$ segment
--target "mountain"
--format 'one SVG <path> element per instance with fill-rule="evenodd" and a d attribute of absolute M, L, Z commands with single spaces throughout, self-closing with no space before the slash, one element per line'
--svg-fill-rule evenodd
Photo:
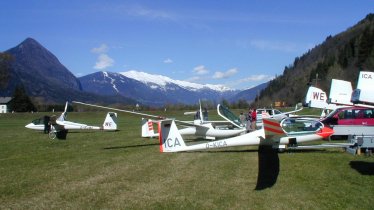
<path fill-rule="evenodd" d="M 2 78 L 0 90 L 0 96 L 9 96 L 13 95 L 15 87 L 19 85 L 23 85 L 28 95 L 40 103 L 62 103 L 67 100 L 82 100 L 94 102 L 93 98 L 97 101 L 102 101 L 115 103 L 118 102 L 135 103 L 135 101 L 121 97 L 115 98 L 111 98 L 99 96 L 82 91 L 82 88 L 79 80 L 64 66 L 58 60 L 54 55 L 35 40 L 31 38 L 28 38 L 15 47 L 6 51 L 1 55 L 7 55 L 12 58 L 7 62 L 7 66 L 1 70 L 6 76 Z"/>
<path fill-rule="evenodd" d="M 259 85 L 252 88 L 251 88 L 241 91 L 229 98 L 227 99 L 231 102 L 233 102 L 243 99 L 241 100 L 250 101 L 254 101 L 257 95 L 264 89 L 268 86 L 269 82 L 266 82 Z"/>
<path fill-rule="evenodd" d="M 354 89 L 357 82 L 359 71 L 363 70 L 370 71 L 374 71 L 374 14 L 370 14 L 354 26 L 349 28 L 345 31 L 334 36 L 329 35 L 322 44 L 318 45 L 300 57 L 296 57 L 293 64 L 285 67 L 283 74 L 272 80 L 266 88 L 262 90 L 259 96 L 259 100 L 257 103 L 261 106 L 268 106 L 276 101 L 283 101 L 290 106 L 303 101 L 309 84 L 316 85 L 328 93 L 332 78 L 350 81 Z"/>
<path fill-rule="evenodd" d="M 84 91 L 105 95 L 111 95 L 118 94 L 138 101 L 144 104 L 154 106 L 161 106 L 167 104 L 173 104 L 177 103 L 188 104 L 195 104 L 200 99 L 205 99 L 218 102 L 224 98 L 230 97 L 239 91 L 230 89 L 221 85 L 204 85 L 172 79 L 168 77 L 159 75 L 152 75 L 144 72 L 132 71 L 127 72 L 118 73 L 108 72 L 98 72 L 88 75 L 79 78 Z"/>
<path fill-rule="evenodd" d="M 146 105 L 155 106 L 162 106 L 166 104 L 195 104 L 200 99 L 213 101 L 217 103 L 224 99 L 232 98 L 240 91 L 230 89 L 221 85 L 205 85 L 172 79 L 168 77 L 159 75 L 153 75 L 143 72 L 131 71 L 119 73 L 105 72 L 97 72 L 77 79 L 54 55 L 35 40 L 31 38 L 28 38 L 20 44 L 0 54 L 0 96 L 11 96 L 18 85 L 23 85 L 27 93 L 37 104 L 47 104 L 62 103 L 68 100 L 77 100 L 94 103 L 117 103 L 134 104 L 138 102 Z M 253 100 L 253 96 L 242 93 L 241 96 L 248 100 Z"/>
<path fill-rule="evenodd" d="M 23 84 L 28 94 L 32 96 L 37 96 L 45 98 L 48 100 L 54 97 L 50 95 L 59 95 L 65 89 L 80 91 L 81 87 L 79 81 L 71 72 L 62 65 L 54 55 L 32 38 L 27 38 L 27 39 L 15 47 L 4 52 L 12 56 L 12 63 L 11 61 L 9 70 L 10 76 L 9 78 L 10 82 L 8 82 L 9 86 L 5 92 L 1 91 L 2 95 L 11 95 L 15 86 Z"/>
<path fill-rule="evenodd" d="M 201 84 L 184 81 L 178 80 L 174 80 L 168 77 L 160 75 L 154 75 L 143 72 L 133 71 L 134 70 L 130 71 L 124 72 L 119 73 L 129 78 L 136 80 L 153 87 L 158 88 L 167 89 L 168 84 L 174 84 L 179 86 L 185 89 L 193 91 L 199 91 L 204 89 L 208 89 L 219 92 L 224 92 L 231 91 L 233 90 L 229 88 L 222 85 Z"/>

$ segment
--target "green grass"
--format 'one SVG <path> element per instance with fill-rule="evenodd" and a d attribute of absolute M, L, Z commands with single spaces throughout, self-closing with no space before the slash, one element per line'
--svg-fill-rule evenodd
<path fill-rule="evenodd" d="M 0 209 L 271 209 L 372 209 L 374 178 L 374 157 L 360 156 L 353 156 L 340 150 L 323 150 L 279 153 L 279 174 L 274 185 L 262 190 L 255 190 L 259 168 L 257 147 L 239 147 L 222 150 L 182 153 L 159 153 L 158 139 L 140 139 L 140 117 L 119 113 L 118 123 L 120 132 L 97 132 L 69 133 L 66 140 L 49 140 L 47 135 L 24 128 L 25 125 L 33 119 L 42 116 L 47 113 L 21 114 L 0 114 Z M 93 113 L 69 113 L 68 118 L 73 121 L 100 125 L 104 118 L 105 112 Z M 176 112 L 169 112 L 165 115 L 186 119 L 190 118 Z M 350 166 L 354 164 L 363 167 L 370 175 L 366 175 Z"/>

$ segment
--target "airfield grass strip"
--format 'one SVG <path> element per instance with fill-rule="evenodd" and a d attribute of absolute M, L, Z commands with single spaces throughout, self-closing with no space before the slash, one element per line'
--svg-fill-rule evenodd
<path fill-rule="evenodd" d="M 374 158 L 365 156 L 353 156 L 338 149 L 329 150 L 293 151 L 278 154 L 279 160 L 279 174 L 273 186 L 260 190 L 255 190 L 257 182 L 259 168 L 257 147 L 240 147 L 209 151 L 177 153 L 159 153 L 158 139 L 140 139 L 140 118 L 119 112 L 118 125 L 121 131 L 113 132 L 70 132 L 65 140 L 49 140 L 46 135 L 23 128 L 32 119 L 51 113 L 17 114 L 0 114 L 1 137 L 0 142 L 0 209 L 271 209 L 372 209 L 374 176 Z M 107 112 L 94 112 L 90 113 L 68 113 L 69 120 L 97 125 L 101 125 Z M 367 175 L 352 167 L 353 163 L 369 166 Z M 171 116 L 188 119 L 180 113 L 172 111 Z"/>

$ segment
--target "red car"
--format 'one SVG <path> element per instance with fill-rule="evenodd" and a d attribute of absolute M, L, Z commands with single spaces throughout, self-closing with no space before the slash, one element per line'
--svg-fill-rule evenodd
<path fill-rule="evenodd" d="M 321 121 L 325 126 L 338 125 L 363 125 L 374 126 L 374 108 L 356 107 L 345 107 L 343 108 L 338 108 L 332 112 L 325 118 Z"/>

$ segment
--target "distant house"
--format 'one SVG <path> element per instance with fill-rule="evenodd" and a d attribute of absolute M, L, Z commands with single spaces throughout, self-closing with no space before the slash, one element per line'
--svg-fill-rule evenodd
<path fill-rule="evenodd" d="M 286 106 L 286 102 L 282 101 L 277 101 L 274 103 L 275 107 L 285 107 Z"/>
<path fill-rule="evenodd" d="M 0 113 L 7 113 L 8 111 L 8 107 L 9 103 L 12 99 L 12 97 L 0 97 Z"/>

